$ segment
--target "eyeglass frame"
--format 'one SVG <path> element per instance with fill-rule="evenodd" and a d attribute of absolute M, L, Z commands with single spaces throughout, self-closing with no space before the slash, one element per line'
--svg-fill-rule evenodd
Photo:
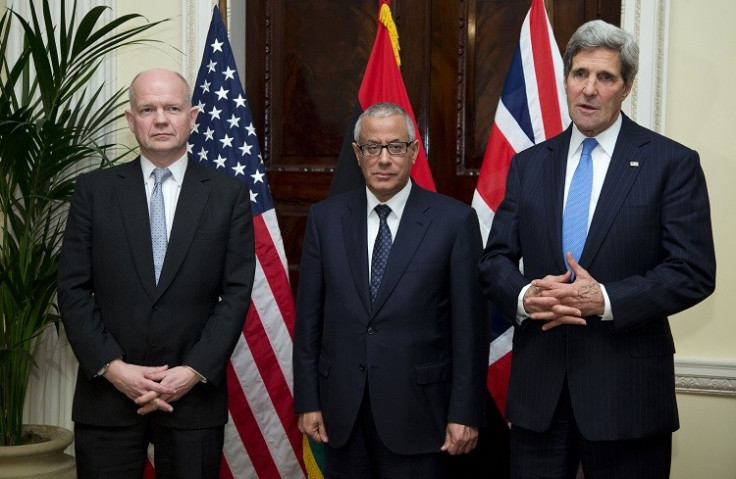
<path fill-rule="evenodd" d="M 386 149 L 390 156 L 401 156 L 406 155 L 409 150 L 410 146 L 418 140 L 411 140 L 409 141 L 393 141 L 386 144 L 374 143 L 368 143 L 360 144 L 356 142 L 355 143 L 362 155 L 366 157 L 373 158 L 379 157 L 382 155 L 383 149 Z M 374 155 L 369 155 L 362 149 L 369 146 L 380 147 L 378 154 Z M 400 153 L 393 153 L 389 150 L 389 146 L 400 144 L 405 146 L 404 151 Z"/>

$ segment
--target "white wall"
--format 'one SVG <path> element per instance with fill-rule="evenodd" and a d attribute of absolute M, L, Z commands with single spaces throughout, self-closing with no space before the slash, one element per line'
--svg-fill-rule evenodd
<path fill-rule="evenodd" d="M 709 189 L 717 260 L 717 285 L 715 294 L 703 303 L 674 317 L 671 321 L 677 349 L 677 359 L 694 358 L 731 363 L 736 362 L 736 324 L 733 320 L 733 301 L 736 276 L 736 162 L 733 145 L 736 132 L 736 89 L 732 86 L 736 75 L 734 51 L 736 44 L 736 31 L 732 23 L 736 15 L 736 3 L 731 0 L 671 0 L 670 20 L 666 130 L 667 135 L 697 150 L 700 154 Z M 736 397 L 678 394 L 682 430 L 674 434 L 672 479 L 700 477 L 712 479 L 736 479 Z"/>

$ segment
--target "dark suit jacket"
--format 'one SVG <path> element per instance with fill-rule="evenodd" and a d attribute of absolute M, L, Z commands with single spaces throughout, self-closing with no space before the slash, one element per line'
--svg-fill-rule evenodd
<path fill-rule="evenodd" d="M 104 378 L 94 377 L 103 365 L 120 356 L 128 363 L 142 365 L 189 365 L 207 379 L 174 404 L 173 414 L 152 412 L 162 424 L 178 427 L 204 427 L 224 424 L 227 420 L 227 402 L 224 369 L 242 328 L 248 309 L 255 265 L 253 231 L 247 185 L 190 160 L 185 174 L 159 284 L 155 286 L 148 210 L 140 161 L 136 160 L 116 167 L 81 175 L 77 182 L 65 233 L 58 276 L 60 309 L 66 332 L 80 365 L 73 408 L 73 421 L 102 426 L 130 425 L 140 420 L 135 403 L 119 392 Z"/>
<path fill-rule="evenodd" d="M 366 191 L 361 189 L 330 198 L 313 206 L 309 214 L 302 254 L 294 343 L 294 382 L 295 408 L 298 413 L 322 410 L 331 446 L 340 447 L 346 443 L 356 418 L 368 382 L 372 410 L 379 435 L 389 449 L 399 454 L 437 453 L 443 442 L 447 421 L 474 426 L 482 423 L 485 377 L 488 349 L 482 297 L 477 282 L 477 263 L 482 249 L 477 216 L 469 206 L 413 185 L 391 251 L 384 277 L 374 305 L 370 304 L 367 247 Z"/>
<path fill-rule="evenodd" d="M 667 317 L 699 302 L 714 290 L 715 262 L 707 191 L 697 152 L 639 126 L 625 116 L 579 263 L 599 282 L 605 286 L 611 302 L 614 320 L 605 322 L 596 317 L 587 318 L 588 326 L 562 326 L 543 333 L 541 321 L 525 320 L 514 332 L 511 375 L 506 414 L 510 422 L 533 431 L 547 430 L 566 377 L 576 420 L 583 435 L 590 440 L 613 440 L 637 438 L 673 431 L 679 427 L 674 387 L 673 341 Z M 481 281 L 485 294 L 511 318 L 515 317 L 518 294 L 533 279 L 564 272 L 561 239 L 564 180 L 571 128 L 558 136 L 516 155 L 508 172 L 506 196 L 495 217 L 481 265 Z M 517 267 L 522 256 L 524 273 Z"/>

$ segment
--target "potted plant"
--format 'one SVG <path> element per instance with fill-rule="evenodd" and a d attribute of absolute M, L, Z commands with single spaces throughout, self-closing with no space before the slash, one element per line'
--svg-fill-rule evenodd
<path fill-rule="evenodd" d="M 101 20 L 106 7 L 97 6 L 78 17 L 75 1 L 70 14 L 66 14 L 66 1 L 59 2 L 61 18 L 57 24 L 53 20 L 49 3 L 56 0 L 43 0 L 38 12 L 31 1 L 30 18 L 26 19 L 7 9 L 0 18 L 0 446 L 22 445 L 23 406 L 38 337 L 47 326 L 54 324 L 59 328 L 59 316 L 55 301 L 56 273 L 67 208 L 72 194 L 76 176 L 85 169 L 108 166 L 125 154 L 114 156 L 120 149 L 107 138 L 120 117 L 126 89 L 120 89 L 109 98 L 103 98 L 103 87 L 93 88 L 91 78 L 106 56 L 122 47 L 149 41 L 139 36 L 161 22 L 142 22 L 142 15 L 126 15 L 108 22 Z M 18 28 L 22 29 L 24 40 L 22 50 L 15 61 L 8 60 L 11 32 Z"/>

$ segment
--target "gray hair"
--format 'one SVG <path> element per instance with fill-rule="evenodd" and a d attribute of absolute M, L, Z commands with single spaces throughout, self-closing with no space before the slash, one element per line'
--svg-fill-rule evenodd
<path fill-rule="evenodd" d="M 400 106 L 394 103 L 388 102 L 379 102 L 371 106 L 362 113 L 361 114 L 356 122 L 354 130 L 354 142 L 359 143 L 363 117 L 369 117 L 384 118 L 389 116 L 398 115 L 402 115 L 406 124 L 408 135 L 408 141 L 413 142 L 416 138 L 414 124 L 411 118 L 405 110 Z"/>
<path fill-rule="evenodd" d="M 598 19 L 587 22 L 578 28 L 569 41 L 563 57 L 565 78 L 570 73 L 574 56 L 581 51 L 602 48 L 618 52 L 621 62 L 621 74 L 625 83 L 629 84 L 633 82 L 638 71 L 639 53 L 639 48 L 632 34 L 620 28 Z"/>

